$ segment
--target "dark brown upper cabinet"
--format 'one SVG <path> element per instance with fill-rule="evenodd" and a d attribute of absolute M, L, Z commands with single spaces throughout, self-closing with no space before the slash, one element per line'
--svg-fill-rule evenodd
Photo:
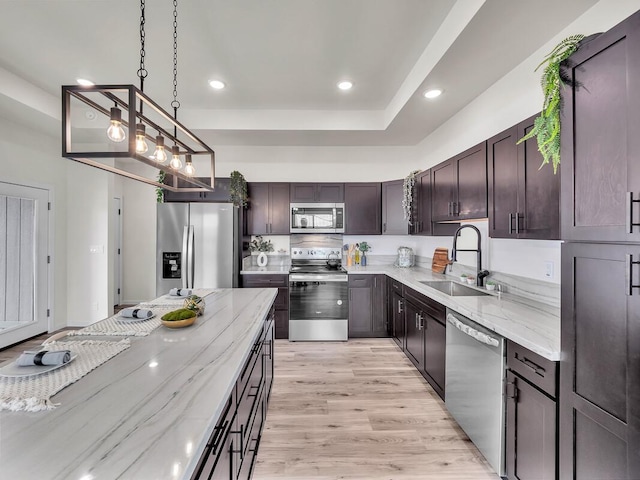
<path fill-rule="evenodd" d="M 431 192 L 431 170 L 429 169 L 419 173 L 415 179 L 413 195 L 412 212 L 411 224 L 409 227 L 409 232 L 414 235 L 432 235 L 432 220 L 431 205 L 432 201 Z"/>
<path fill-rule="evenodd" d="M 290 183 L 290 201 L 293 203 L 340 203 L 344 202 L 344 183 Z"/>
<path fill-rule="evenodd" d="M 562 89 L 563 111 L 561 134 L 561 152 L 562 188 L 561 209 L 562 215 L 561 238 L 567 240 L 640 242 L 640 146 L 640 11 L 607 32 L 585 40 L 577 52 L 568 59 L 565 71 L 576 87 Z"/>
<path fill-rule="evenodd" d="M 487 218 L 487 170 L 486 141 L 475 146 L 436 166 L 431 168 L 432 180 L 431 186 L 432 210 L 432 221 L 437 222 Z"/>
<path fill-rule="evenodd" d="M 198 192 L 173 192 L 166 189 L 164 193 L 164 202 L 202 202 L 221 203 L 230 202 L 230 195 L 229 190 L 230 182 L 230 178 L 216 177 L 214 181 L 214 191 Z M 181 187 L 192 188 L 195 186 L 183 180 L 178 179 L 178 185 Z M 173 185 L 173 175 L 166 175 L 165 184 Z M 206 184 L 210 185 L 210 177 L 197 177 L 198 180 Z"/>
<path fill-rule="evenodd" d="M 345 234 L 381 234 L 381 183 L 345 183 Z"/>
<path fill-rule="evenodd" d="M 404 213 L 402 204 L 403 200 L 403 190 L 404 180 L 397 180 L 382 183 L 382 235 L 406 235 L 409 231 L 409 227 L 408 220 L 404 218 Z"/>
<path fill-rule="evenodd" d="M 247 235 L 290 234 L 290 220 L 289 183 L 274 183 L 252 182 L 248 184 L 249 205 L 247 211 Z"/>
<path fill-rule="evenodd" d="M 559 230 L 560 174 L 554 175 L 552 165 L 546 165 L 541 168 L 542 156 L 538 150 L 535 137 L 516 146 L 517 141 L 532 129 L 535 115 L 487 140 L 489 231 L 491 238 L 559 239 Z"/>

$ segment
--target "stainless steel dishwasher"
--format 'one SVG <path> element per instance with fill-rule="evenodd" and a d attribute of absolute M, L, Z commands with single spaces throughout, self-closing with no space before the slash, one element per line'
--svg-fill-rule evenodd
<path fill-rule="evenodd" d="M 503 394 L 503 385 L 505 373 L 505 345 L 504 338 L 452 310 L 447 310 L 446 341 L 446 372 L 445 403 L 448 410 L 498 474 L 504 476 L 505 430 L 505 404 Z"/>

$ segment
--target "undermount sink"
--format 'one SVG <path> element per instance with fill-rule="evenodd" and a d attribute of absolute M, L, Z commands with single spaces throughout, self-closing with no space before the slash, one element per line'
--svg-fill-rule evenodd
<path fill-rule="evenodd" d="M 468 287 L 464 285 L 450 281 L 421 281 L 421 283 L 448 295 L 453 296 L 485 296 L 489 295 L 488 293 Z"/>

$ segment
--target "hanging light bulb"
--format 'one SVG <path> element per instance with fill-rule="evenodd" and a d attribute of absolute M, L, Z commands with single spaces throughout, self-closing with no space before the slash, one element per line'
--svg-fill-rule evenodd
<path fill-rule="evenodd" d="M 172 158 L 170 162 L 170 167 L 175 170 L 179 170 L 182 166 L 182 162 L 180 158 L 179 152 L 179 148 L 176 144 L 172 148 Z"/>
<path fill-rule="evenodd" d="M 195 174 L 195 167 L 193 166 L 191 154 L 186 154 L 185 157 L 186 163 L 185 167 L 184 172 L 187 176 L 194 176 Z"/>
<path fill-rule="evenodd" d="M 136 147 L 136 153 L 143 154 L 147 152 L 149 147 L 146 141 L 145 125 L 139 122 L 136 126 L 136 139 L 135 143 Z"/>
<path fill-rule="evenodd" d="M 112 107 L 110 110 L 110 125 L 107 130 L 107 135 L 110 140 L 118 143 L 124 141 L 126 137 L 125 132 L 122 126 L 121 110 L 116 107 Z"/>
<path fill-rule="evenodd" d="M 156 146 L 154 154 L 154 158 L 157 163 L 164 164 L 167 160 L 167 154 L 165 148 L 164 142 L 164 138 L 159 134 L 156 138 Z"/>

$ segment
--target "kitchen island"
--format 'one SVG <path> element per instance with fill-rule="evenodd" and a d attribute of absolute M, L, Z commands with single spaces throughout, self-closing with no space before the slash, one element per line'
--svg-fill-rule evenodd
<path fill-rule="evenodd" d="M 101 479 L 190 479 L 200 459 L 247 360 L 253 352 L 254 343 L 261 334 L 277 293 L 277 288 L 260 289 L 220 289 L 206 297 L 206 311 L 193 326 L 181 329 L 158 328 L 148 336 L 131 338 L 131 347 L 54 396 L 52 400 L 59 405 L 56 409 L 37 413 L 0 411 L 0 479 L 96 480 Z"/>

